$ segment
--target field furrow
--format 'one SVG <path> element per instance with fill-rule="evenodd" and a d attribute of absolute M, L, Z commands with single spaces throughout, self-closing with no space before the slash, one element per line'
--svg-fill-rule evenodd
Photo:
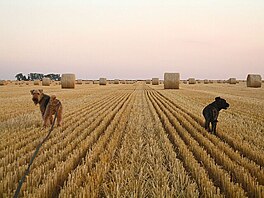
<path fill-rule="evenodd" d="M 27 159 L 29 157 L 24 155 L 27 153 L 31 153 L 29 151 L 34 149 L 38 143 L 39 139 L 43 137 L 47 131 L 39 128 L 37 129 L 35 128 L 30 131 L 26 132 L 27 136 L 28 137 L 20 138 L 17 140 L 14 138 L 13 142 L 8 142 L 7 147 L 8 148 L 3 149 L 1 153 L 1 155 L 6 156 L 0 160 L 0 164 L 4 165 L 7 164 L 11 164 L 14 160 L 19 161 L 18 157 L 23 157 Z M 69 116 L 65 115 L 67 116 L 63 119 L 66 124 L 59 130 L 64 132 L 62 133 L 58 133 L 55 135 L 62 134 L 64 136 L 68 135 L 67 134 L 67 128 L 72 127 L 76 127 L 80 125 L 85 119 L 85 115 L 87 115 L 87 111 L 91 114 L 95 113 L 97 111 L 101 110 L 101 109 L 109 104 L 108 102 L 111 102 L 114 97 L 114 95 L 111 99 L 110 97 L 107 103 L 101 103 L 88 105 L 84 107 L 77 112 L 74 113 Z M 77 120 L 79 121 L 74 121 L 74 118 L 78 117 L 79 116 L 82 118 Z M 58 140 L 56 141 L 60 141 L 60 139 L 56 136 L 52 137 Z M 54 146 L 55 142 L 53 142 Z M 8 146 L 11 145 L 13 146 Z"/>
<path fill-rule="evenodd" d="M 262 110 L 264 105 L 263 99 L 264 93 L 263 88 L 257 89 L 249 89 L 242 85 L 215 84 L 203 85 L 198 83 L 194 85 L 182 84 L 179 90 L 164 89 L 163 85 L 152 85 L 139 81 L 133 84 L 110 84 L 114 81 L 104 86 L 96 84 L 88 84 L 76 85 L 75 89 L 61 89 L 58 85 L 43 87 L 49 95 L 54 94 L 60 99 L 63 105 L 63 126 L 54 128 L 49 138 L 42 146 L 31 167 L 30 172 L 22 186 L 19 197 L 47 198 L 52 197 L 118 197 L 220 197 L 264 197 L 264 130 Z M 42 122 L 39 107 L 34 105 L 29 91 L 40 87 L 32 85 L 17 86 L 13 84 L 0 87 L 0 198 L 12 197 L 36 147 L 48 133 L 49 128 L 42 128 Z M 201 112 L 205 106 L 214 100 L 218 96 L 225 98 L 230 105 L 229 109 L 221 111 L 218 118 L 217 131 L 215 135 L 210 133 L 204 129 L 204 119 Z"/>
<path fill-rule="evenodd" d="M 43 146 L 43 152 L 39 154 L 38 159 L 32 167 L 31 172 L 32 172 L 28 179 L 29 186 L 39 185 L 43 178 L 44 174 L 40 174 L 45 172 L 48 173 L 48 170 L 53 170 L 56 165 L 56 161 L 60 162 L 65 160 L 66 156 L 68 156 L 74 149 L 78 149 L 78 145 L 85 140 L 85 139 L 93 129 L 95 129 L 102 122 L 104 117 L 99 116 L 105 116 L 111 112 L 108 102 L 106 105 L 101 104 L 100 106 L 104 109 L 97 108 L 92 114 L 86 113 L 84 117 L 82 117 L 85 121 L 80 122 L 77 115 L 75 118 L 75 121 L 66 123 L 65 130 L 63 131 L 56 130 L 52 133 L 56 134 L 50 138 Z M 26 167 L 26 164 L 30 157 L 33 151 L 27 150 L 31 152 L 27 152 L 28 157 L 27 161 L 23 161 L 25 165 L 20 165 L 23 169 L 16 170 L 16 163 L 14 163 L 14 167 L 12 172 L 8 172 L 9 174 L 3 180 L 3 185 L 14 185 L 21 177 Z M 117 106 L 129 95 L 124 93 L 121 97 L 117 96 L 115 101 L 112 103 L 113 107 Z M 67 124 L 72 126 L 72 123 L 76 123 L 73 129 L 68 127 L 67 128 Z M 88 125 L 90 130 L 83 130 L 88 128 Z M 109 112 L 104 112 L 105 109 Z M 8 187 L 9 190 L 13 188 Z M 34 173 L 35 173 L 36 171 L 36 177 Z"/>
<path fill-rule="evenodd" d="M 264 167 L 264 153 L 258 149 L 253 145 L 241 140 L 239 139 L 241 138 L 236 138 L 229 135 L 229 130 L 228 132 L 224 131 L 219 127 L 218 128 L 216 136 L 220 139 L 225 142 L 237 152 L 238 152 L 243 156 L 253 161 L 261 167 Z M 177 100 L 178 101 L 173 101 L 169 96 L 163 95 L 165 94 L 158 92 L 175 106 L 183 111 L 187 114 L 194 120 L 202 127 L 204 126 L 204 120 L 196 114 L 191 112 L 184 104 L 186 102 Z"/>
<path fill-rule="evenodd" d="M 157 94 L 154 95 L 159 101 L 163 107 L 170 111 L 168 116 L 176 118 L 176 123 L 180 123 L 184 130 L 184 133 L 182 133 L 182 138 L 183 136 L 186 140 L 190 142 L 189 138 L 198 143 L 200 147 L 204 148 L 207 153 L 214 159 L 217 164 L 227 171 L 230 175 L 231 180 L 237 183 L 240 183 L 248 194 L 250 196 L 257 197 L 261 196 L 263 190 L 263 186 L 259 185 L 255 178 L 250 174 L 249 170 L 247 170 L 236 161 L 232 161 L 232 159 L 227 156 L 222 150 L 217 148 L 210 140 L 206 138 L 197 131 L 183 116 L 181 116 L 179 111 L 175 110 L 173 106 L 168 104 L 167 101 L 162 98 Z M 263 182 L 262 178 L 263 176 L 263 172 L 258 170 L 257 174 L 260 178 L 259 182 Z M 183 131 L 180 127 L 175 124 L 174 126 L 180 131 Z M 188 138 L 186 138 L 187 134 L 190 135 Z"/>
<path fill-rule="evenodd" d="M 151 94 L 148 90 L 148 96 L 152 104 L 155 109 L 156 113 L 159 117 L 159 118 L 163 125 L 165 131 L 166 131 L 171 142 L 173 144 L 176 151 L 179 155 L 180 159 L 183 161 L 185 169 L 189 172 L 195 180 L 198 186 L 200 194 L 203 196 L 208 197 L 216 196 L 221 197 L 221 195 L 219 189 L 212 181 L 209 177 L 206 168 L 205 168 L 199 163 L 200 161 L 196 159 L 194 154 L 192 153 L 184 142 L 178 134 L 178 133 L 170 122 L 168 118 L 156 102 L 151 95 Z M 208 162 L 206 163 L 212 166 L 213 166 L 213 162 Z"/>
<path fill-rule="evenodd" d="M 111 166 L 111 170 L 104 181 L 102 190 L 103 196 L 111 196 L 118 197 L 122 196 L 145 197 L 145 196 L 152 197 L 190 196 L 194 198 L 198 196 L 196 185 L 190 180 L 182 166 L 181 162 L 177 160 L 176 155 L 171 146 L 168 139 L 165 146 L 161 141 L 158 135 L 162 135 L 166 139 L 165 133 L 158 133 L 159 130 L 151 116 L 151 112 L 148 108 L 147 98 L 142 88 L 137 90 L 135 103 L 133 104 L 131 113 L 126 130 L 127 132 L 124 137 L 121 147 L 113 161 Z"/>
<path fill-rule="evenodd" d="M 256 177 L 259 184 L 263 185 L 264 183 L 264 172 L 262 168 L 253 161 L 249 160 L 245 157 L 242 156 L 226 143 L 224 142 L 219 138 L 209 133 L 197 122 L 190 116 L 189 116 L 188 112 L 184 111 L 176 106 L 176 105 L 162 95 L 157 93 L 156 95 L 160 100 L 170 111 L 189 132 L 192 136 L 196 138 L 197 142 L 198 140 L 201 145 L 203 145 L 203 142 L 207 142 L 207 141 L 214 144 L 214 149 L 218 149 L 224 152 L 224 154 L 228 156 L 232 161 L 238 165 L 243 169 L 247 169 L 246 171 L 250 172 L 254 177 Z M 212 145 L 210 145 L 209 149 L 208 147 L 208 152 L 212 151 Z M 216 157 L 220 157 L 217 154 Z M 215 155 L 210 154 L 213 156 Z M 221 159 L 220 162 L 222 161 Z M 233 169 L 232 167 L 231 170 Z"/>

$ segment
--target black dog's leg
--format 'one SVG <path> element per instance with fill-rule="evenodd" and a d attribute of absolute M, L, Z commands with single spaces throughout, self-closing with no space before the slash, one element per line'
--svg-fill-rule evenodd
<path fill-rule="evenodd" d="M 216 134 L 216 129 L 217 121 L 213 121 L 212 124 L 212 133 L 215 134 Z"/>
<path fill-rule="evenodd" d="M 206 119 L 205 122 L 205 128 L 209 133 L 210 129 L 210 125 L 209 127 L 210 123 L 209 120 Z"/>

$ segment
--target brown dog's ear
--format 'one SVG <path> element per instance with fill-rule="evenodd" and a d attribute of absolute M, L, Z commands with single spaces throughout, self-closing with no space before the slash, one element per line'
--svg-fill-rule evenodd
<path fill-rule="evenodd" d="M 34 90 L 30 90 L 31 95 L 33 95 Z"/>
<path fill-rule="evenodd" d="M 39 89 L 40 94 L 44 93 L 43 92 L 43 89 Z"/>
<path fill-rule="evenodd" d="M 216 97 L 215 99 L 216 101 L 220 99 L 220 97 Z"/>

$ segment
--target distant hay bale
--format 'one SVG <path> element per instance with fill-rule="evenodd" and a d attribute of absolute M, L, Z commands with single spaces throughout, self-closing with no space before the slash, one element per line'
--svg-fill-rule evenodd
<path fill-rule="evenodd" d="M 183 80 L 183 83 L 186 84 L 187 84 L 187 80 Z"/>
<path fill-rule="evenodd" d="M 217 83 L 224 83 L 224 81 L 222 80 L 217 80 Z"/>
<path fill-rule="evenodd" d="M 209 84 L 209 80 L 205 79 L 204 82 L 204 84 Z"/>
<path fill-rule="evenodd" d="M 0 80 L 0 85 L 3 86 L 7 84 L 5 80 Z"/>
<path fill-rule="evenodd" d="M 119 84 L 119 79 L 115 79 L 114 82 L 114 84 Z"/>
<path fill-rule="evenodd" d="M 190 84 L 196 84 L 196 82 L 195 78 L 190 78 L 188 79 L 189 83 Z"/>
<path fill-rule="evenodd" d="M 151 84 L 151 80 L 146 80 L 146 84 Z"/>
<path fill-rule="evenodd" d="M 81 85 L 82 83 L 83 85 L 83 81 L 80 79 L 78 79 L 77 82 L 77 84 Z"/>
<path fill-rule="evenodd" d="M 99 85 L 106 85 L 107 83 L 107 79 L 105 78 L 100 78 L 99 81 Z"/>
<path fill-rule="evenodd" d="M 61 88 L 63 89 L 65 88 L 70 89 L 74 89 L 75 87 L 75 74 L 62 74 L 61 79 Z"/>
<path fill-rule="evenodd" d="M 178 73 L 164 73 L 164 89 L 179 89 L 180 79 L 180 74 Z"/>
<path fill-rule="evenodd" d="M 236 78 L 229 78 L 228 83 L 231 84 L 236 84 L 237 80 L 236 82 Z"/>
<path fill-rule="evenodd" d="M 49 78 L 43 78 L 42 81 L 42 86 L 50 86 L 51 82 L 51 79 Z"/>
<path fill-rule="evenodd" d="M 262 80 L 261 75 L 255 74 L 248 74 L 247 79 L 247 87 L 257 88 L 261 87 L 262 83 Z"/>
<path fill-rule="evenodd" d="M 40 80 L 34 80 L 34 85 L 40 85 Z"/>
<path fill-rule="evenodd" d="M 152 78 L 152 85 L 159 85 L 159 78 Z"/>

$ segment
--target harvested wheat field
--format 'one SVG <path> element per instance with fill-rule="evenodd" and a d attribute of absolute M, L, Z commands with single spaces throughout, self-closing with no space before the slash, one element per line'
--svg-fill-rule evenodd
<path fill-rule="evenodd" d="M 234 85 L 228 84 L 197 84 L 193 85 L 181 84 L 179 89 L 172 90 L 164 89 L 164 85 L 152 85 L 139 82 L 133 84 L 125 84 L 100 86 L 96 84 L 84 84 L 71 89 L 63 89 L 58 85 L 43 87 L 45 94 L 54 95 L 61 100 L 64 110 L 62 128 L 55 127 L 50 137 L 42 146 L 21 189 L 20 197 L 152 197 L 264 197 L 264 88 L 247 88 L 245 82 Z M 30 90 L 38 87 L 33 85 L 18 86 L 13 84 L 0 87 L 0 197 L 12 197 L 36 147 L 48 132 L 48 128 L 42 130 L 42 121 L 39 107 L 35 106 L 31 99 Z M 227 110 L 222 110 L 219 115 L 216 135 L 209 134 L 203 127 L 202 109 L 219 95 L 227 100 L 230 106 Z"/>

